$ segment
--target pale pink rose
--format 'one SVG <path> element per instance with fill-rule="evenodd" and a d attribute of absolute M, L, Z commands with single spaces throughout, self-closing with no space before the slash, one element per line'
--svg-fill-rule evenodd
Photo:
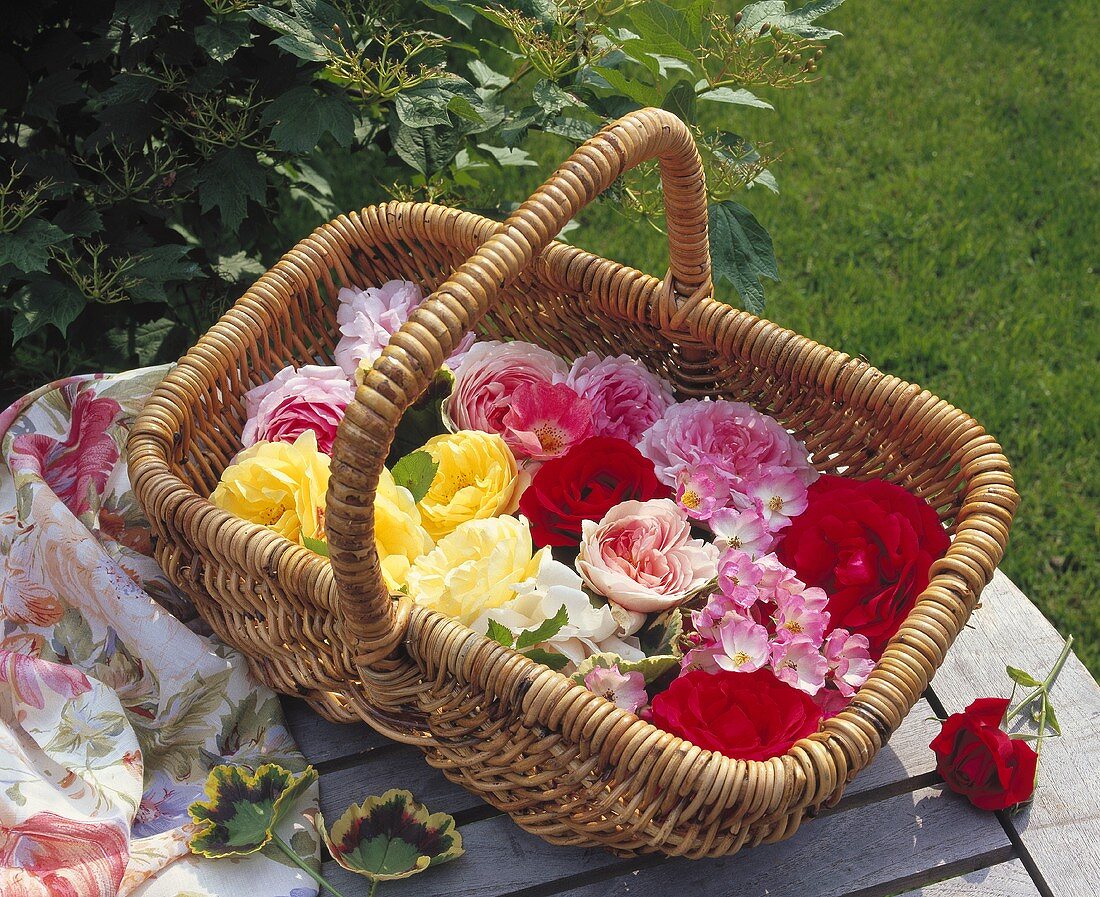
<path fill-rule="evenodd" d="M 773 419 L 754 410 L 747 404 L 722 400 L 692 400 L 673 405 L 646 431 L 638 445 L 639 450 L 654 463 L 658 479 L 674 489 L 685 472 L 689 475 L 704 471 L 723 480 L 730 495 L 729 506 L 739 508 L 752 506 L 756 497 L 750 491 L 754 484 L 793 474 L 805 488 L 818 477 L 805 448 Z"/>
<path fill-rule="evenodd" d="M 339 305 L 337 317 L 341 338 L 334 352 L 335 360 L 349 380 L 356 380 L 360 364 L 370 365 L 379 357 L 393 334 L 397 332 L 424 298 L 422 288 L 415 283 L 401 280 L 391 280 L 379 287 L 357 288 L 342 288 L 338 294 Z M 475 339 L 474 334 L 465 335 L 447 361 L 448 367 L 455 372 Z"/>
<path fill-rule="evenodd" d="M 829 667 L 831 681 L 842 696 L 851 697 L 866 681 L 875 666 L 870 656 L 869 641 L 865 635 L 853 634 L 844 629 L 834 629 L 825 640 L 822 650 Z"/>
<path fill-rule="evenodd" d="M 577 569 L 587 584 L 610 601 L 632 611 L 643 613 L 667 610 L 683 602 L 711 582 L 717 574 L 718 551 L 713 545 L 691 537 L 691 528 L 686 514 L 670 498 L 645 501 L 626 501 L 611 509 L 599 523 L 584 520 Z"/>
<path fill-rule="evenodd" d="M 738 672 L 751 672 L 762 668 L 769 662 L 770 654 L 769 636 L 766 627 L 746 618 L 729 618 L 720 628 L 719 633 L 722 652 L 715 656 L 715 662 L 721 669 Z"/>
<path fill-rule="evenodd" d="M 564 382 L 592 403 L 596 435 L 618 437 L 636 445 L 643 434 L 675 401 L 669 383 L 654 374 L 641 362 L 626 355 L 606 358 L 591 352 L 575 360 Z"/>
<path fill-rule="evenodd" d="M 775 541 L 775 537 L 768 530 L 764 521 L 762 503 L 756 502 L 741 510 L 726 507 L 719 509 L 710 515 L 707 525 L 715 536 L 715 544 L 722 549 L 732 548 L 744 551 L 754 557 L 758 557 L 769 551 Z"/>
<path fill-rule="evenodd" d="M 771 643 L 771 665 L 778 679 L 813 696 L 823 688 L 830 666 L 818 647 L 807 636 L 781 637 Z"/>
<path fill-rule="evenodd" d="M 294 442 L 304 431 L 311 430 L 316 434 L 318 449 L 325 454 L 330 454 L 338 425 L 354 395 L 355 389 L 339 367 L 307 365 L 297 370 L 291 367 L 284 368 L 269 382 L 246 392 L 244 399 L 248 417 L 242 435 L 242 443 L 246 448 L 260 441 L 277 441 Z"/>
<path fill-rule="evenodd" d="M 648 702 L 643 673 L 634 671 L 623 674 L 616 663 L 609 668 L 595 667 L 584 677 L 585 688 L 604 697 L 619 707 L 635 713 Z"/>
<path fill-rule="evenodd" d="M 537 382 L 519 384 L 512 393 L 509 411 L 501 418 L 504 429 L 502 436 L 517 458 L 542 461 L 561 456 L 593 434 L 592 404 L 566 385 Z"/>
<path fill-rule="evenodd" d="M 481 341 L 470 347 L 457 373 L 453 391 L 446 403 L 446 412 L 453 430 L 476 430 L 503 435 L 507 429 L 503 421 L 510 410 L 515 390 L 523 384 L 550 384 L 563 377 L 567 371 L 565 363 L 561 358 L 533 344 L 517 341 L 513 342 Z"/>

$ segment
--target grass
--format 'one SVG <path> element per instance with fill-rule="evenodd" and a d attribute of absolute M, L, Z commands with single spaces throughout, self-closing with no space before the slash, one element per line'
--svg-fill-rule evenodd
<path fill-rule="evenodd" d="M 850 0 L 829 22 L 847 36 L 829 45 L 822 82 L 775 97 L 776 113 L 744 112 L 729 128 L 789 149 L 775 169 L 783 193 L 776 197 L 756 189 L 744 200 L 772 232 L 783 281 L 768 285 L 767 318 L 924 386 L 972 414 L 1000 439 L 1014 467 L 1022 502 L 1002 568 L 1064 634 L 1075 633 L 1078 653 L 1096 676 L 1100 671 L 1100 580 L 1097 441 L 1100 326 L 1096 262 L 1099 143 L 1094 118 L 1100 95 L 1086 28 L 1087 3 L 993 4 L 975 1 L 904 4 Z M 598 225 L 572 235 L 584 247 L 655 273 L 664 271 L 666 255 L 659 235 L 615 223 L 599 208 L 587 220 Z M 1020 658 L 1027 658 L 1026 633 L 1021 633 Z"/>

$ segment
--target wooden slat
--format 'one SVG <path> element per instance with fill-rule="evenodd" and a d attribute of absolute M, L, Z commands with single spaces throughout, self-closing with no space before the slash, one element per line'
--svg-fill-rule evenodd
<path fill-rule="evenodd" d="M 412 879 L 387 883 L 387 897 L 500 897 L 537 886 L 540 893 L 567 893 L 572 897 L 666 897 L 671 892 L 695 894 L 736 894 L 740 897 L 836 897 L 902 879 L 913 885 L 922 874 L 932 881 L 939 877 L 936 870 L 961 864 L 979 868 L 1008 860 L 1013 852 L 1007 836 L 994 815 L 979 812 L 954 795 L 935 788 L 925 788 L 844 812 L 835 813 L 806 825 L 790 841 L 746 850 L 731 857 L 701 861 L 617 858 L 602 850 L 555 847 L 519 829 L 507 817 L 498 817 L 462 827 L 467 856 Z M 361 882 L 329 861 L 323 870 L 347 897 L 366 894 Z"/>
<path fill-rule="evenodd" d="M 1070 657 L 1051 694 L 1064 735 L 1045 741 L 1041 758 L 1038 787 L 1032 807 L 1007 818 L 1049 889 L 1056 897 L 1076 897 L 1100 893 L 1100 786 L 1096 780 L 1100 767 L 1100 688 L 1077 658 Z M 978 696 L 1008 696 L 1012 685 L 1005 673 L 1005 663 L 1021 667 L 1042 678 L 1054 663 L 1064 641 L 1031 602 L 999 571 L 982 597 L 982 607 L 977 610 L 934 679 L 933 691 L 948 712 L 958 712 Z"/>
<path fill-rule="evenodd" d="M 287 724 L 299 748 L 309 761 L 316 765 L 348 758 L 390 743 L 387 739 L 363 723 L 343 724 L 331 723 L 319 716 L 302 700 L 283 696 L 282 703 Z"/>
<path fill-rule="evenodd" d="M 899 897 L 1039 897 L 1040 893 L 1020 859 L 1014 859 L 1004 863 L 908 891 Z"/>

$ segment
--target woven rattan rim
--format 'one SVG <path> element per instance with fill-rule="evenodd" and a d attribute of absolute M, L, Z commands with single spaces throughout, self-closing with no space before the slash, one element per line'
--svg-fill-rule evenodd
<path fill-rule="evenodd" d="M 1017 497 L 1001 447 L 972 419 L 924 390 L 710 298 L 704 186 L 697 153 L 687 128 L 668 112 L 642 109 L 586 142 L 504 225 L 427 205 L 387 204 L 327 224 L 294 248 L 240 300 L 163 381 L 137 422 L 128 447 L 135 490 L 156 526 L 279 585 L 292 613 L 307 614 L 311 602 L 332 615 L 333 624 L 316 632 L 317 665 L 303 677 L 332 683 L 343 675 L 331 641 L 347 638 L 362 685 L 339 696 L 378 729 L 402 740 L 432 745 L 433 735 L 401 714 L 427 684 L 468 686 L 483 704 L 498 703 L 521 725 L 559 733 L 595 763 L 613 766 L 637 791 L 645 822 L 668 817 L 658 833 L 632 839 L 592 831 L 589 840 L 627 849 L 656 849 L 693 856 L 731 852 L 747 842 L 785 837 L 796 829 L 804 811 L 837 797 L 847 780 L 866 766 L 923 692 L 1001 559 Z M 631 715 L 555 673 L 431 611 L 385 593 L 378 570 L 372 529 L 373 493 L 396 423 L 461 337 L 480 319 L 506 285 L 531 265 L 545 279 L 573 290 L 613 285 L 634 318 L 680 334 L 684 359 L 695 353 L 739 354 L 793 384 L 817 384 L 836 402 L 873 412 L 900 430 L 917 433 L 927 451 L 950 451 L 962 489 L 950 550 L 935 566 L 928 586 L 851 706 L 783 756 L 766 761 L 735 761 L 700 749 Z M 173 471 L 173 451 L 188 439 L 194 395 L 204 390 L 237 388 L 224 360 L 258 345 L 273 309 L 309 281 L 331 281 L 330 259 L 355 243 L 355 228 L 392 216 L 421 216 L 477 229 L 482 247 L 421 306 L 375 364 L 350 406 L 334 447 L 327 522 L 332 566 L 299 546 L 215 508 Z M 668 212 L 671 269 L 664 283 L 551 239 L 569 219 L 627 168 L 659 156 Z M 548 818 L 569 816 L 568 808 L 549 809 L 520 823 L 556 841 L 583 843 L 577 834 L 561 835 Z M 912 487 L 922 483 L 919 460 L 902 469 Z M 608 813 L 622 795 L 592 798 Z M 703 813 L 703 820 L 680 832 L 675 823 Z M 490 792 L 485 798 L 512 812 L 505 798 Z M 574 833 L 587 825 L 580 817 L 570 823 Z M 478 787 L 471 773 L 462 783 Z"/>

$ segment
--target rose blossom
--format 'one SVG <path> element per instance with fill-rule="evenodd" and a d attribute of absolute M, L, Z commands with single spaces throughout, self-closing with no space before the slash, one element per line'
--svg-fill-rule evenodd
<path fill-rule="evenodd" d="M 823 590 L 815 588 L 809 588 L 802 592 L 794 594 L 783 591 L 777 593 L 775 622 L 778 634 L 786 633 L 792 636 L 807 636 L 815 646 L 821 646 L 830 616 L 825 609 L 829 601 Z"/>
<path fill-rule="evenodd" d="M 825 640 L 822 650 L 830 668 L 830 680 L 843 697 L 851 697 L 865 682 L 874 668 L 874 662 L 870 657 L 868 639 L 864 636 L 850 633 L 843 629 L 834 629 Z"/>
<path fill-rule="evenodd" d="M 248 418 L 242 434 L 242 444 L 246 448 L 260 441 L 278 441 L 293 442 L 305 429 L 316 432 L 318 449 L 325 454 L 330 454 L 338 425 L 354 395 L 354 389 L 339 367 L 306 365 L 297 370 L 288 366 L 279 371 L 272 380 L 245 393 L 244 400 Z"/>
<path fill-rule="evenodd" d="M 560 457 L 592 435 L 593 420 L 591 403 L 577 394 L 572 388 L 564 384 L 535 382 L 519 384 L 512 393 L 509 408 L 501 421 L 505 429 L 501 434 L 518 459 L 523 458 L 539 461 Z"/>
<path fill-rule="evenodd" d="M 643 363 L 626 355 L 605 358 L 591 352 L 575 360 L 563 381 L 592 404 L 596 435 L 617 437 L 636 445 L 644 432 L 674 403 L 671 387 L 665 380 L 652 373 Z"/>
<path fill-rule="evenodd" d="M 773 671 L 779 679 L 809 695 L 814 695 L 823 687 L 829 667 L 828 662 L 822 655 L 818 646 L 808 636 L 801 635 L 792 637 L 783 636 L 772 642 L 771 662 Z"/>
<path fill-rule="evenodd" d="M 513 394 L 519 385 L 535 383 L 549 384 L 564 377 L 567 372 L 565 362 L 557 356 L 532 344 L 519 341 L 511 342 L 483 341 L 474 344 L 468 351 L 456 376 L 452 393 L 445 403 L 446 422 L 455 430 L 470 429 L 503 434 L 507 428 L 503 421 L 511 408 Z"/>
<path fill-rule="evenodd" d="M 718 550 L 712 545 L 691 537 L 691 527 L 684 512 L 671 499 L 653 499 L 645 502 L 625 501 L 607 513 L 599 523 L 584 521 L 577 570 L 593 589 L 627 610 L 643 613 L 666 610 L 679 604 L 708 584 L 717 574 Z"/>
<path fill-rule="evenodd" d="M 648 702 L 648 696 L 645 687 L 645 680 L 642 673 L 634 671 L 623 674 L 616 663 L 609 668 L 595 667 L 583 678 L 586 689 L 602 696 L 616 705 L 633 713 Z"/>
<path fill-rule="evenodd" d="M 777 679 L 767 668 L 749 673 L 690 671 L 676 678 L 668 688 L 653 699 L 651 716 L 653 724 L 704 749 L 718 752 L 733 759 L 764 760 L 783 754 L 798 740 L 818 730 L 821 714 L 812 698 Z"/>
<path fill-rule="evenodd" d="M 642 437 L 638 448 L 654 462 L 658 478 L 674 488 L 682 477 L 703 471 L 722 479 L 730 494 L 729 506 L 750 506 L 756 498 L 750 491 L 755 484 L 793 475 L 801 491 L 819 476 L 810 463 L 805 447 L 771 418 L 756 411 L 747 404 L 723 400 L 693 399 L 670 406 Z M 768 527 L 774 530 L 786 524 L 786 518 L 778 514 Z M 786 491 L 791 481 L 783 479 L 783 486 Z"/>
<path fill-rule="evenodd" d="M 739 672 L 751 672 L 766 666 L 770 657 L 767 628 L 746 618 L 732 618 L 722 625 L 719 630 L 722 653 L 715 656 L 715 663 L 722 669 Z"/>
<path fill-rule="evenodd" d="M 423 299 L 423 292 L 417 283 L 400 280 L 390 280 L 380 287 L 356 288 L 342 288 L 337 295 L 340 305 L 337 312 L 337 321 L 342 336 L 334 352 L 334 358 L 349 379 L 356 380 L 360 366 L 373 364 L 391 338 L 408 319 L 411 312 Z M 456 371 L 474 340 L 474 336 L 471 332 L 463 338 L 447 361 L 448 366 Z"/>
<path fill-rule="evenodd" d="M 741 510 L 730 508 L 723 508 L 711 514 L 708 525 L 715 536 L 715 544 L 722 549 L 731 548 L 745 551 L 755 558 L 769 551 L 774 542 L 774 536 L 768 531 L 764 521 L 762 503 L 757 502 Z"/>
<path fill-rule="evenodd" d="M 808 490 L 809 507 L 791 523 L 777 549 L 778 560 L 796 572 L 799 579 L 828 593 L 832 625 L 868 637 L 871 657 L 877 660 L 928 583 L 931 563 L 945 553 L 950 541 L 933 507 L 900 487 L 881 480 L 859 481 L 837 476 L 823 476 Z"/>
<path fill-rule="evenodd" d="M 583 590 L 581 578 L 571 568 L 553 559 L 549 552 L 543 552 L 536 575 L 512 587 L 518 596 L 497 608 L 485 612 L 470 628 L 483 635 L 488 629 L 488 621 L 492 620 L 506 627 L 516 636 L 521 632 L 533 630 L 565 608 L 568 620 L 563 627 L 539 646 L 566 656 L 574 667 L 593 653 L 613 653 L 627 661 L 641 660 L 645 656 L 636 638 L 624 638 L 624 632 L 612 614 L 609 605 L 602 602 L 597 607 Z"/>

